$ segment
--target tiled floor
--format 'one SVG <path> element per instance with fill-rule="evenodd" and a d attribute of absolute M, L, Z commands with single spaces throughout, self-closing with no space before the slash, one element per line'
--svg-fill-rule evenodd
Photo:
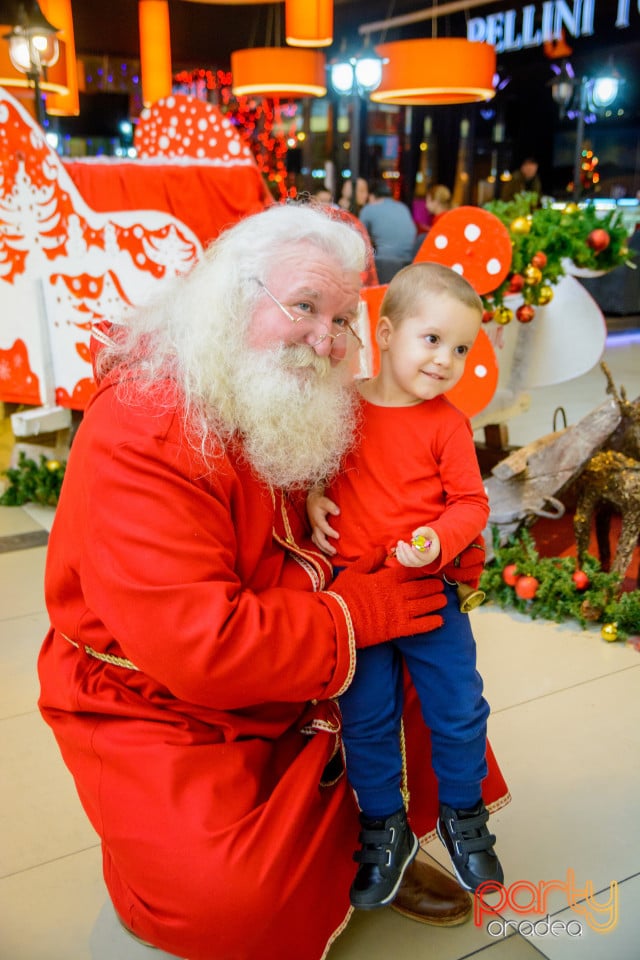
<path fill-rule="evenodd" d="M 499 919 L 485 917 L 457 928 L 437 929 L 410 922 L 389 910 L 357 915 L 329 953 L 329 960 L 428 960 L 458 960 L 477 955 L 490 960 L 573 960 L 635 960 L 640 954 L 640 840 L 637 799 L 640 794 L 640 654 L 632 646 L 604 642 L 597 631 L 539 622 L 487 606 L 473 612 L 481 668 L 492 709 L 489 734 L 511 788 L 513 802 L 492 819 L 512 901 L 499 907 Z M 0 800 L 0 960 L 154 960 L 159 954 L 135 946 L 116 946 L 96 921 L 105 901 L 99 848 L 50 735 L 36 711 L 37 685 L 34 662 L 47 622 L 41 594 L 45 546 L 18 548 L 21 534 L 38 534 L 50 524 L 51 510 L 0 508 L 0 539 L 11 536 L 14 549 L 0 551 L 0 745 L 2 777 Z M 572 424 L 604 399 L 602 374 L 597 369 L 577 381 L 533 395 L 530 411 L 510 423 L 511 442 L 522 444 L 550 431 L 554 409 L 562 404 Z M 629 398 L 640 394 L 640 333 L 633 342 L 609 342 L 606 356 L 617 383 L 626 385 Z M 558 881 L 536 914 L 533 909 L 542 882 Z M 591 894 L 590 911 L 583 901 L 571 908 L 568 887 L 574 878 L 578 901 Z M 425 853 L 446 864 L 440 844 L 434 841 Z M 611 928 L 606 934 L 592 928 L 609 920 Z"/>

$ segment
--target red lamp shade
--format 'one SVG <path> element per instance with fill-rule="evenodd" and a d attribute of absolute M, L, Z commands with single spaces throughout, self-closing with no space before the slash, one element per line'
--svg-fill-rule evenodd
<path fill-rule="evenodd" d="M 78 72 L 76 59 L 71 0 L 40 0 L 40 6 L 48 20 L 58 27 L 57 34 L 58 38 L 64 42 L 66 54 L 66 81 L 67 93 L 52 93 L 47 97 L 46 106 L 48 114 L 58 116 L 78 116 L 80 112 L 78 88 Z"/>
<path fill-rule="evenodd" d="M 404 105 L 469 103 L 491 99 L 494 95 L 493 78 L 496 72 L 496 55 L 494 47 L 460 38 L 438 38 L 434 39 L 413 39 L 376 45 L 376 52 L 383 58 L 382 83 L 370 96 L 372 101 Z"/>
<path fill-rule="evenodd" d="M 168 0 L 139 0 L 138 6 L 140 42 L 141 81 L 143 104 L 147 106 L 169 95 L 172 90 L 172 81 L 169 12 Z"/>
<path fill-rule="evenodd" d="M 333 0 L 285 0 L 285 35 L 287 44 L 300 47 L 318 47 L 329 46 L 333 41 Z"/>
<path fill-rule="evenodd" d="M 232 90 L 235 95 L 259 95 L 272 97 L 295 98 L 306 96 L 322 97 L 327 93 L 326 83 L 325 56 L 320 52 L 312 50 L 274 47 L 241 49 L 231 53 Z"/>

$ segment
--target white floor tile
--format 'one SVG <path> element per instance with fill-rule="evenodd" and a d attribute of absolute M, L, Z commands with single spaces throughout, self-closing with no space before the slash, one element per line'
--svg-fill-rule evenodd
<path fill-rule="evenodd" d="M 37 712 L 0 721 L 0 766 L 3 778 L 3 788 L 0 794 L 0 822 L 3 826 L 3 837 L 0 849 L 0 878 L 97 845 L 98 839 L 81 807 L 72 779 L 62 761 L 51 732 Z"/>
<path fill-rule="evenodd" d="M 44 569 L 46 553 L 46 547 L 35 548 L 5 553 L 0 553 L 0 629 L 6 629 L 2 624 L 2 619 L 19 617 L 43 611 L 45 607 L 44 596 Z"/>
<path fill-rule="evenodd" d="M 12 678 L 10 682 L 2 685 L 2 695 L 0 699 L 0 720 L 35 710 L 39 693 L 39 687 L 36 669 L 37 657 L 49 624 L 46 612 L 37 612 L 23 616 L 0 620 L 0 676 Z"/>
<path fill-rule="evenodd" d="M 33 869 L 22 871 L 0 881 L 0 956 L 5 960 L 91 960 L 89 943 L 92 928 L 106 897 L 106 891 L 102 878 L 102 859 L 100 847 L 94 848 L 60 858 Z M 121 960 L 115 954 L 110 960 Z"/>

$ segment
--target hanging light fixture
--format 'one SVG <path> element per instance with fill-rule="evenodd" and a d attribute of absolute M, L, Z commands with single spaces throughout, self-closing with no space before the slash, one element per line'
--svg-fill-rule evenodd
<path fill-rule="evenodd" d="M 371 101 L 402 105 L 428 105 L 469 103 L 487 100 L 494 96 L 493 78 L 496 73 L 496 54 L 493 46 L 460 38 L 436 38 L 403 40 L 376 45 L 376 53 L 383 59 L 382 80 L 377 90 L 371 94 Z"/>
<path fill-rule="evenodd" d="M 172 80 L 169 11 L 168 0 L 139 0 L 138 5 L 139 20 L 141 80 L 143 104 L 147 107 L 158 100 L 170 95 L 172 90 Z"/>
<path fill-rule="evenodd" d="M 285 98 L 297 98 L 307 96 L 322 97 L 327 93 L 324 56 L 320 51 L 281 47 L 264 47 L 238 50 L 231 54 L 232 91 L 236 96 L 247 95 L 258 95 Z"/>
<path fill-rule="evenodd" d="M 333 0 L 285 0 L 285 35 L 287 44 L 300 47 L 322 47 L 331 45 L 333 41 Z"/>
<path fill-rule="evenodd" d="M 42 12 L 36 0 L 19 0 L 15 7 L 14 20 L 10 32 L 2 36 L 8 43 L 8 53 L 11 67 L 26 77 L 25 81 L 16 80 L 5 85 L 12 86 L 33 86 L 34 93 L 35 116 L 39 124 L 43 125 L 46 119 L 42 91 L 45 87 L 43 83 L 47 69 L 61 63 L 60 58 L 60 45 L 56 36 L 57 30 L 47 19 Z M 63 91 L 66 78 L 66 60 L 61 66 L 59 91 Z M 0 69 L 3 74 L 6 70 Z"/>
<path fill-rule="evenodd" d="M 44 12 L 53 22 L 59 25 L 58 38 L 63 43 L 66 56 L 66 92 L 51 92 L 47 97 L 47 113 L 56 116 L 78 116 L 80 112 L 78 85 L 78 74 L 71 5 L 71 0 L 41 0 Z"/>

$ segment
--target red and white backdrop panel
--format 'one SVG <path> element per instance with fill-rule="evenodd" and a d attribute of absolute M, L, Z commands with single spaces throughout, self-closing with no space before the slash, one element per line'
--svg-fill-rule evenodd
<path fill-rule="evenodd" d="M 89 342 L 93 325 L 124 321 L 128 311 L 157 291 L 163 283 L 188 270 L 202 252 L 197 236 L 181 221 L 166 213 L 152 210 L 129 212 L 100 213 L 91 208 L 76 188 L 56 153 L 49 147 L 40 128 L 7 92 L 0 88 L 0 400 L 36 405 L 51 401 L 74 409 L 83 409 L 94 390 Z"/>
<path fill-rule="evenodd" d="M 83 409 L 94 391 L 89 343 L 92 328 L 125 321 L 129 311 L 160 291 L 163 284 L 189 270 L 201 254 L 203 245 L 240 217 L 261 210 L 269 201 L 254 161 L 231 126 L 205 104 L 181 111 L 181 102 L 163 105 L 143 121 L 146 142 L 163 146 L 166 137 L 176 150 L 184 149 L 188 130 L 194 125 L 199 132 L 192 139 L 197 152 L 199 133 L 207 137 L 207 156 L 199 161 L 187 152 L 128 163 L 73 163 L 70 172 L 46 142 L 42 131 L 16 100 L 0 87 L 0 400 L 35 405 L 53 402 L 72 409 Z"/>

